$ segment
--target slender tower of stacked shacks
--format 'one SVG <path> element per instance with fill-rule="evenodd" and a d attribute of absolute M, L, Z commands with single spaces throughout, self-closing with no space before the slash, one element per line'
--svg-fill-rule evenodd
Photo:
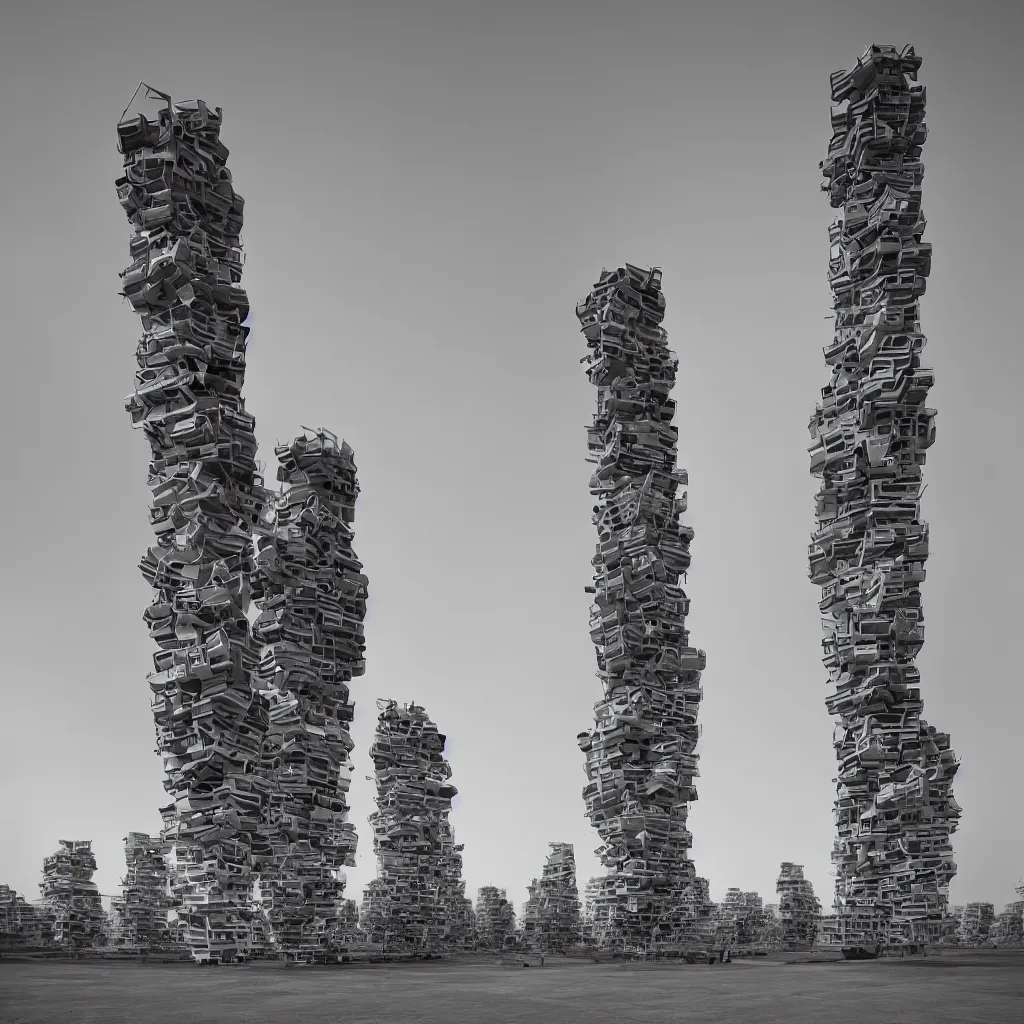
<path fill-rule="evenodd" d="M 507 897 L 507 890 L 493 886 L 484 886 L 479 889 L 474 914 L 476 928 L 477 944 L 484 949 L 495 950 L 504 949 L 515 936 L 516 918 L 514 907 Z"/>
<path fill-rule="evenodd" d="M 450 879 L 445 873 L 442 823 L 447 820 L 457 788 L 450 783 L 451 769 L 443 754 L 446 739 L 422 708 L 412 703 L 400 706 L 394 700 L 380 700 L 378 722 L 370 752 L 374 765 L 377 790 L 376 811 L 368 818 L 374 829 L 374 849 L 378 859 L 378 878 L 383 884 L 375 892 L 386 892 L 390 898 L 370 930 L 382 929 L 390 949 L 437 950 L 446 944 L 445 908 L 441 898 Z"/>
<path fill-rule="evenodd" d="M 607 870 L 594 897 L 595 938 L 605 947 L 685 941 L 701 908 L 694 866 L 688 856 L 692 838 L 686 826 L 689 803 L 696 799 L 698 712 L 705 653 L 690 647 L 685 622 L 689 601 L 678 582 L 689 568 L 692 530 L 678 521 L 685 508 L 687 472 L 676 467 L 678 429 L 672 425 L 675 403 L 670 397 L 678 364 L 661 324 L 665 311 L 660 269 L 646 270 L 627 264 L 614 272 L 605 271 L 577 312 L 589 349 L 587 374 L 597 389 L 597 409 L 587 443 L 596 468 L 590 483 L 599 542 L 596 554 L 591 628 L 604 695 L 595 706 L 595 729 L 579 735 L 589 781 L 583 792 L 589 818 L 603 840 L 600 857 Z"/>
<path fill-rule="evenodd" d="M 446 931 L 444 938 L 445 946 L 454 950 L 465 949 L 471 945 L 473 929 L 473 913 L 472 902 L 466 895 L 466 883 L 462 876 L 464 845 L 456 843 L 453 828 L 447 814 L 443 809 L 439 828 L 441 851 L 442 882 L 440 899 Z"/>
<path fill-rule="evenodd" d="M 524 908 L 523 919 L 524 942 L 530 947 L 559 950 L 578 944 L 581 940 L 581 907 L 577 885 L 573 844 L 555 842 L 549 844 L 550 850 L 540 879 L 534 879 L 529 889 L 530 896 Z"/>
<path fill-rule="evenodd" d="M 43 860 L 43 880 L 40 884 L 42 900 L 52 914 L 54 943 L 65 949 L 83 949 L 95 946 L 103 931 L 105 917 L 98 888 L 92 878 L 97 866 L 90 841 L 61 840 L 57 851 Z"/>
<path fill-rule="evenodd" d="M 820 921 L 820 903 L 814 893 L 812 882 L 804 877 L 803 867 L 789 862 L 782 862 L 776 888 L 780 900 L 779 905 L 782 927 L 782 946 L 788 950 L 808 949 L 816 942 Z"/>
<path fill-rule="evenodd" d="M 839 763 L 835 812 L 838 834 L 833 853 L 836 876 L 836 910 L 846 942 L 865 945 L 937 940 L 951 922 L 945 921 L 949 883 L 956 871 L 950 838 L 960 812 L 950 788 L 958 766 L 947 735 L 924 722 L 916 657 L 924 643 L 921 589 L 928 550 L 928 525 L 921 519 L 922 467 L 935 435 L 935 411 L 924 405 L 935 377 L 920 364 L 926 338 L 921 332 L 919 305 L 930 269 L 931 245 L 921 240 L 926 224 L 921 205 L 925 89 L 912 85 L 921 64 L 912 47 L 871 46 L 852 69 L 831 75 L 833 136 L 822 169 L 831 205 L 840 212 L 831 229 L 829 277 L 835 303 L 834 340 L 823 352 L 833 375 L 811 420 L 811 472 L 822 479 L 817 496 L 817 526 L 809 549 L 811 581 L 820 585 L 824 660 L 835 690 L 825 703 L 838 720 L 834 743 Z"/>
<path fill-rule="evenodd" d="M 131 265 L 123 274 L 123 294 L 143 320 L 134 393 L 125 402 L 134 426 L 142 428 L 150 445 L 151 522 L 157 538 L 140 566 L 155 595 L 144 616 L 158 650 L 149 682 L 166 787 L 176 803 L 174 887 L 186 939 L 196 959 L 230 960 L 246 952 L 251 902 L 250 842 L 265 808 L 262 786 L 255 772 L 268 722 L 266 703 L 249 685 L 256 657 L 246 617 L 252 561 L 252 531 L 260 513 L 254 418 L 246 411 L 242 393 L 245 370 L 248 302 L 241 285 L 243 200 L 233 189 L 226 148 L 220 139 L 221 109 L 210 110 L 202 100 L 177 103 L 147 87 L 147 93 L 166 102 L 154 118 L 141 113 L 117 125 L 125 173 L 117 182 L 118 198 L 132 224 Z"/>
<path fill-rule="evenodd" d="M 356 833 L 347 816 L 352 743 L 349 727 L 354 711 L 348 684 L 364 672 L 363 624 L 369 583 L 352 548 L 355 501 L 359 491 L 352 448 L 329 432 L 318 429 L 276 448 L 281 493 L 270 497 L 256 532 L 256 563 L 252 591 L 260 613 L 253 626 L 253 638 L 263 646 L 254 684 L 270 701 L 270 725 L 261 768 L 268 782 L 269 798 L 265 835 L 269 848 L 259 861 L 261 899 L 271 930 L 271 948 L 287 957 L 319 961 L 327 959 L 345 886 L 343 868 L 355 865 Z"/>
<path fill-rule="evenodd" d="M 168 947 L 171 942 L 167 919 L 168 901 L 168 885 L 167 866 L 164 859 L 162 842 L 143 833 L 131 832 L 124 840 L 126 873 L 122 880 L 123 894 L 112 899 L 110 917 L 111 945 L 127 951 L 144 952 Z"/>

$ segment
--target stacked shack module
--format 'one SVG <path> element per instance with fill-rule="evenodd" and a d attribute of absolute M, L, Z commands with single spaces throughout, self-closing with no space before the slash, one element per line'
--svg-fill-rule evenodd
<path fill-rule="evenodd" d="M 926 224 L 921 208 L 925 89 L 908 85 L 922 63 L 913 50 L 873 45 L 852 70 L 832 74 L 833 137 L 822 168 L 831 205 L 841 211 L 831 229 L 830 281 L 835 307 L 834 340 L 824 353 L 833 375 L 810 422 L 811 472 L 823 480 L 817 495 L 817 526 L 809 550 L 811 581 L 820 584 L 824 658 L 835 691 L 825 704 L 839 719 L 834 740 L 839 766 L 835 812 L 838 834 L 832 858 L 836 869 L 836 907 L 851 945 L 936 940 L 951 923 L 944 920 L 949 883 L 956 871 L 950 840 L 960 812 L 950 790 L 958 766 L 948 736 L 923 721 L 919 672 L 913 663 L 924 642 L 920 589 L 928 550 L 928 525 L 921 520 L 922 467 L 935 435 L 935 411 L 925 406 L 934 375 L 920 364 L 926 340 L 919 321 L 919 304 L 930 269 L 931 246 L 921 240 Z"/>
<path fill-rule="evenodd" d="M 443 756 L 445 737 L 420 707 L 412 703 L 400 706 L 393 700 L 378 701 L 380 714 L 370 753 L 374 766 L 377 791 L 376 810 L 369 818 L 374 830 L 374 850 L 378 860 L 378 877 L 390 899 L 374 929 L 383 928 L 389 948 L 433 951 L 447 945 L 445 910 L 442 900 L 452 876 L 445 871 L 442 824 L 446 822 L 457 788 L 450 784 L 451 768 Z"/>
<path fill-rule="evenodd" d="M 578 944 L 581 938 L 581 909 L 577 886 L 573 844 L 556 842 L 549 844 L 550 850 L 540 880 L 534 879 L 530 887 L 530 897 L 524 910 L 523 919 L 524 942 L 528 945 L 543 949 L 561 949 Z"/>
<path fill-rule="evenodd" d="M 42 900 L 53 913 L 53 941 L 63 949 L 80 949 L 93 947 L 104 931 L 105 916 L 99 891 L 92 878 L 96 868 L 96 860 L 91 848 L 91 841 L 75 841 L 61 840 L 59 850 L 45 858 L 43 864 L 43 880 L 40 884 Z"/>
<path fill-rule="evenodd" d="M 789 862 L 782 862 L 776 890 L 780 898 L 779 908 L 782 928 L 781 942 L 785 949 L 809 949 L 815 942 L 818 934 L 821 906 L 814 893 L 812 883 L 804 877 L 803 867 Z"/>
<path fill-rule="evenodd" d="M 661 324 L 666 309 L 659 270 L 646 271 L 628 264 L 613 272 L 604 271 L 591 294 L 576 310 L 590 350 L 587 374 L 597 389 L 597 410 L 587 443 L 596 467 L 589 488 L 599 500 L 593 519 L 599 531 L 591 628 L 604 695 L 595 706 L 595 729 L 579 736 L 589 782 L 583 792 L 588 815 L 604 843 L 599 854 L 608 871 L 595 898 L 594 917 L 602 922 L 600 940 L 604 946 L 682 942 L 693 932 L 695 869 L 687 854 L 692 839 L 686 825 L 689 802 L 696 799 L 698 711 L 705 654 L 690 647 L 685 622 L 689 601 L 679 584 L 690 563 L 689 545 L 694 531 L 678 522 L 687 500 L 676 488 L 687 483 L 687 472 L 676 469 L 678 429 L 672 425 L 675 403 L 669 398 L 678 365 Z"/>
<path fill-rule="evenodd" d="M 141 952 L 168 947 L 171 940 L 168 924 L 168 875 L 161 841 L 152 839 L 148 834 L 132 832 L 124 840 L 127 871 L 122 881 L 123 893 L 111 900 L 111 945 L 129 951 Z"/>
<path fill-rule="evenodd" d="M 248 302 L 241 285 L 243 200 L 233 189 L 226 148 L 220 140 L 221 113 L 199 100 L 175 104 L 160 93 L 166 104 L 153 119 L 141 113 L 117 126 L 126 174 L 117 181 L 118 196 L 135 230 L 130 248 L 134 262 L 123 274 L 123 293 L 142 320 L 135 391 L 125 402 L 134 426 L 142 428 L 150 444 L 151 523 L 157 538 L 140 566 L 155 595 L 144 617 L 159 648 L 149 682 L 166 788 L 175 799 L 175 893 L 186 940 L 197 960 L 228 960 L 246 952 L 251 900 L 250 844 L 263 813 L 263 787 L 255 772 L 268 722 L 266 704 L 249 685 L 255 657 L 246 616 L 252 560 L 252 530 L 259 517 L 254 421 L 243 401 Z"/>
<path fill-rule="evenodd" d="M 264 838 L 268 847 L 259 851 L 261 897 L 274 949 L 283 955 L 321 960 L 327 958 L 345 885 L 343 868 L 355 865 L 356 833 L 348 818 L 352 740 L 349 732 L 354 706 L 349 699 L 349 682 L 364 672 L 363 625 L 369 583 L 352 548 L 354 509 L 359 490 L 352 448 L 321 429 L 276 447 L 282 491 L 270 499 L 256 529 L 256 565 L 252 590 L 260 613 L 253 626 L 253 639 L 263 646 L 254 684 L 270 701 L 270 725 L 261 768 L 270 792 Z"/>

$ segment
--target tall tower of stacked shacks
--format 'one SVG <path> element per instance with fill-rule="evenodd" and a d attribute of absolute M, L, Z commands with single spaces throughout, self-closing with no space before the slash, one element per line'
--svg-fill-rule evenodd
<path fill-rule="evenodd" d="M 930 269 L 931 245 L 921 240 L 926 224 L 921 205 L 925 99 L 924 87 L 910 86 L 922 62 L 911 47 L 871 46 L 852 69 L 831 75 L 833 137 L 822 169 L 831 205 L 840 212 L 831 229 L 829 276 L 835 305 L 834 341 L 823 351 L 833 375 L 811 420 L 811 472 L 822 480 L 817 496 L 817 526 L 809 549 L 811 581 L 821 586 L 824 661 L 836 690 L 825 704 L 839 719 L 834 740 L 839 766 L 835 812 L 838 834 L 832 858 L 836 869 L 836 908 L 847 941 L 857 944 L 936 940 L 951 923 L 944 920 L 949 883 L 955 872 L 950 837 L 960 812 L 950 790 L 958 766 L 948 736 L 923 721 L 919 671 L 913 663 L 923 644 L 922 584 L 928 550 L 928 525 L 921 519 L 922 467 L 935 435 L 935 411 L 924 405 L 935 376 L 920 363 L 926 338 L 921 332 L 919 305 Z"/>
<path fill-rule="evenodd" d="M 125 950 L 142 952 L 167 946 L 171 940 L 167 918 L 169 900 L 167 867 L 164 859 L 161 841 L 152 839 L 148 834 L 133 832 L 124 838 L 124 845 L 127 871 L 122 881 L 123 895 L 111 899 L 111 945 Z"/>
<path fill-rule="evenodd" d="M 465 949 L 471 945 L 473 936 L 473 910 L 471 900 L 465 895 L 466 883 L 462 876 L 464 844 L 456 844 L 453 828 L 448 818 L 448 812 L 443 810 L 439 830 L 441 849 L 441 868 L 442 876 L 440 900 L 446 931 L 443 943 L 451 949 Z"/>
<path fill-rule="evenodd" d="M 369 818 L 374 830 L 374 850 L 378 860 L 379 894 L 387 893 L 389 902 L 380 906 L 373 925 L 384 932 L 389 949 L 437 950 L 446 944 L 445 910 L 441 898 L 451 877 L 445 873 L 442 822 L 446 822 L 457 788 L 450 783 L 451 768 L 443 756 L 445 739 L 423 709 L 412 703 L 400 706 L 394 700 L 380 700 L 380 713 L 370 752 L 374 765 L 377 790 L 376 810 Z"/>
<path fill-rule="evenodd" d="M 714 946 L 738 946 L 765 945 L 770 942 L 774 915 L 764 907 L 762 898 L 755 892 L 744 892 L 737 888 L 729 888 L 723 901 L 714 910 Z"/>
<path fill-rule="evenodd" d="M 550 850 L 540 879 L 534 879 L 523 916 L 524 940 L 530 945 L 542 949 L 562 949 L 579 943 L 581 938 L 581 908 L 577 886 L 573 844 L 557 842 L 549 844 Z"/>
<path fill-rule="evenodd" d="M 474 913 L 478 945 L 486 949 L 502 950 L 515 935 L 516 917 L 514 908 L 507 897 L 507 891 L 493 886 L 484 886 L 479 889 Z"/>
<path fill-rule="evenodd" d="M 245 951 L 251 898 L 250 843 L 263 814 L 264 792 L 255 772 L 268 723 L 266 703 L 249 685 L 256 658 L 246 617 L 252 561 L 251 534 L 260 512 L 253 417 L 246 411 L 242 393 L 245 372 L 248 301 L 241 284 L 243 199 L 233 190 L 227 149 L 220 139 L 221 109 L 210 110 L 202 100 L 177 103 L 147 88 L 166 103 L 152 118 L 143 112 L 117 125 L 125 173 L 117 182 L 118 197 L 133 227 L 131 265 L 123 274 L 123 293 L 142 320 L 135 391 L 125 402 L 134 426 L 142 428 L 150 445 L 151 522 L 157 539 L 140 566 L 155 595 L 144 617 L 159 649 L 149 681 L 160 752 L 177 813 L 174 831 L 175 890 L 186 939 L 196 959 L 230 959 Z"/>
<path fill-rule="evenodd" d="M 359 910 L 359 927 L 366 940 L 374 945 L 385 943 L 387 939 L 391 913 L 391 890 L 386 880 L 380 877 L 376 877 L 368 882 L 364 888 Z"/>
<path fill-rule="evenodd" d="M 788 949 L 809 949 L 815 942 L 818 934 L 821 906 L 814 893 L 812 883 L 804 877 L 803 867 L 789 862 L 782 862 L 776 888 L 780 901 L 779 906 L 782 928 L 782 945 Z"/>
<path fill-rule="evenodd" d="M 595 729 L 579 736 L 589 782 L 583 791 L 588 816 L 602 838 L 601 859 L 608 871 L 595 898 L 594 920 L 603 922 L 597 939 L 606 946 L 686 941 L 702 908 L 693 864 L 687 857 L 692 838 L 686 826 L 689 803 L 696 799 L 698 712 L 705 653 L 690 647 L 685 622 L 689 601 L 678 582 L 688 569 L 693 531 L 679 522 L 687 497 L 676 490 L 687 483 L 687 472 L 676 468 L 678 429 L 672 425 L 675 403 L 670 397 L 678 364 L 661 323 L 666 311 L 660 272 L 629 265 L 605 272 L 577 311 L 589 349 L 587 374 L 597 389 L 597 411 L 588 434 L 589 460 L 597 466 L 590 483 L 599 542 L 596 554 L 591 628 L 604 695 L 595 706 Z"/>
<path fill-rule="evenodd" d="M 270 726 L 261 767 L 270 791 L 265 832 L 267 847 L 259 852 L 260 895 L 269 924 L 272 948 L 288 957 L 322 960 L 327 957 L 345 884 L 342 869 L 355 863 L 356 835 L 347 804 L 353 743 L 349 732 L 354 706 L 350 700 L 349 682 L 364 671 L 363 629 L 368 583 L 352 547 L 354 508 L 359 489 L 352 448 L 322 429 L 276 447 L 282 491 L 269 499 L 256 531 L 256 563 L 252 591 L 260 613 L 253 626 L 253 639 L 263 647 L 253 685 L 270 700 Z"/>
<path fill-rule="evenodd" d="M 96 860 L 91 848 L 91 841 L 61 840 L 57 851 L 43 860 L 43 880 L 40 884 L 41 896 L 53 914 L 53 940 L 59 946 L 66 949 L 92 948 L 103 932 L 105 917 L 99 892 L 92 878 L 96 868 Z"/>

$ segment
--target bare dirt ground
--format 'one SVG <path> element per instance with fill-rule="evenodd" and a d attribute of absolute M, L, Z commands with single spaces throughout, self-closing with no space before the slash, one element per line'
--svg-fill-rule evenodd
<path fill-rule="evenodd" d="M 544 968 L 514 968 L 490 960 L 295 968 L 269 963 L 202 968 L 191 964 L 148 964 L 117 962 L 0 962 L 0 1020 L 5 1024 L 413 1024 L 591 1024 L 596 1021 L 630 1024 L 770 1024 L 976 1024 L 1020 1024 L 1024 1019 L 1024 951 L 946 951 L 936 956 L 867 962 L 788 962 L 782 957 L 709 965 L 592 963 L 549 958 Z"/>

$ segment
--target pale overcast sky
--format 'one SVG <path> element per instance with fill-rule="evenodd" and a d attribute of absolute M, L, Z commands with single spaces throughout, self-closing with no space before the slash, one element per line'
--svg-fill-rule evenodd
<path fill-rule="evenodd" d="M 693 857 L 717 900 L 733 885 L 774 900 L 780 861 L 802 863 L 824 905 L 830 905 L 834 757 L 815 587 L 807 580 L 807 547 L 814 520 L 806 422 L 828 377 L 821 349 L 829 339 L 828 204 L 817 168 L 829 142 L 829 73 L 850 66 L 870 42 L 916 45 L 928 94 L 924 205 L 935 260 L 922 310 L 939 432 L 925 469 L 933 550 L 923 591 L 927 638 L 920 663 L 927 721 L 950 733 L 962 765 L 954 793 L 963 807 L 952 901 L 1008 902 L 1024 867 L 1018 622 L 1023 565 L 1016 529 L 1022 503 L 1020 388 L 1022 5 L 1000 2 L 597 2 L 81 3 L 36 1 L 5 14 L 0 50 L 4 143 L 0 148 L 3 481 L 3 742 L 0 746 L 0 880 L 36 899 L 42 858 L 63 838 L 94 840 L 101 892 L 114 893 L 124 868 L 121 838 L 130 830 L 157 832 L 163 793 L 146 681 L 153 647 L 140 616 L 151 595 L 136 566 L 149 543 L 146 443 L 125 414 L 140 323 L 117 295 L 131 231 L 116 198 L 116 120 L 141 78 L 175 97 L 221 105 L 235 186 L 245 199 L 246 286 L 253 309 L 246 397 L 272 477 L 275 441 L 322 424 L 354 446 L 362 491 L 356 514 L 356 548 L 370 578 L 366 675 L 354 682 L 356 766 L 351 806 L 361 841 L 348 895 L 373 877 L 369 745 L 379 696 L 421 703 L 445 734 L 459 797 L 452 817 L 471 894 L 484 883 L 506 887 L 518 907 L 552 840 L 575 843 L 581 885 L 596 869 L 597 836 L 583 816 L 584 758 L 575 743 L 600 692 L 587 622 L 594 529 L 585 438 L 596 396 L 578 359 L 587 351 L 573 310 L 604 268 L 629 262 L 663 267 L 670 343 L 681 359 L 677 388 L 680 464 L 690 472 L 692 644 L 707 651 Z"/>

